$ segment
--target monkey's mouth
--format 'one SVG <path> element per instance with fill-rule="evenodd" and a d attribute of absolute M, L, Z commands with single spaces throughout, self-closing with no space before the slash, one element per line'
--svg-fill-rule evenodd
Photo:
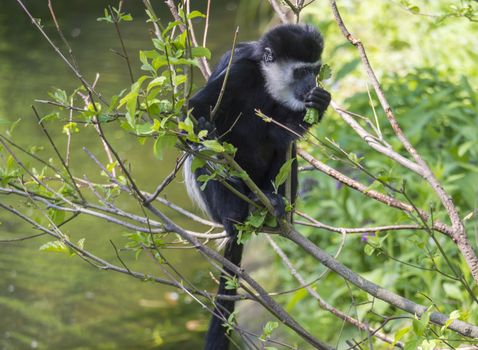
<path fill-rule="evenodd" d="M 306 100 L 308 96 L 315 86 L 315 84 L 303 84 L 302 86 L 296 87 L 296 89 L 294 91 L 294 97 L 298 100 L 305 103 Z"/>
<path fill-rule="evenodd" d="M 306 90 L 308 91 L 296 91 L 294 94 L 295 99 L 303 103 L 305 103 L 307 97 L 310 91 L 311 90 Z"/>

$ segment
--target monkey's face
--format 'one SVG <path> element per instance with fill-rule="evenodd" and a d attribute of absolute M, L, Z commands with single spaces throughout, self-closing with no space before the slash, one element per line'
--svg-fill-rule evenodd
<path fill-rule="evenodd" d="M 265 47 L 261 64 L 261 68 L 264 78 L 267 91 L 275 100 L 293 110 L 298 111 L 305 109 L 305 97 L 316 85 L 316 76 L 320 70 L 320 61 L 316 63 L 302 62 L 291 59 L 276 59 L 273 51 L 270 47 Z"/>

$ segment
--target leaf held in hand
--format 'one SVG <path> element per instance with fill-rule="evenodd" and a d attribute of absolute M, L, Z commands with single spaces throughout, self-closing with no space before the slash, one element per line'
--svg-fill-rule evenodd
<path fill-rule="evenodd" d="M 307 123 L 311 125 L 319 122 L 319 114 L 317 110 L 312 108 L 309 108 L 309 110 L 308 108 L 304 117 L 304 121 Z"/>

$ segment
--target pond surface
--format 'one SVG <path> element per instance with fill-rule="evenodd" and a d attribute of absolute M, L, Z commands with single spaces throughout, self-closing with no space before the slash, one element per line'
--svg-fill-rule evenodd
<path fill-rule="evenodd" d="M 120 274 L 98 270 L 76 257 L 38 251 L 39 246 L 52 239 L 42 237 L 32 240 L 0 244 L 0 349 L 154 349 L 200 349 L 209 316 L 191 299 L 173 289 L 149 282 L 142 282 Z M 31 106 L 35 99 L 48 99 L 48 92 L 59 87 L 70 92 L 80 84 L 34 27 L 15 1 L 2 1 L 0 16 L 0 119 L 13 121 L 22 119 L 13 136 L 24 148 L 36 144 L 48 145 L 41 131 L 34 121 Z M 103 8 L 108 5 L 107 1 L 87 0 L 53 1 L 62 28 L 71 45 L 82 72 L 88 81 L 93 81 L 97 72 L 101 72 L 98 87 L 104 95 L 109 97 L 129 85 L 127 70 L 122 59 L 110 50 L 121 50 L 113 26 L 95 19 L 103 15 Z M 135 139 L 124 135 L 113 126 L 106 131 L 119 153 L 133 165 L 135 177 L 145 190 L 152 190 L 171 169 L 176 155 L 170 153 L 163 162 L 153 158 L 151 147 L 141 147 Z M 110 240 L 120 247 L 125 245 L 124 228 L 112 226 L 90 218 L 82 218 L 63 228 L 75 240 L 86 238 L 86 249 L 118 265 Z M 229 47 L 238 19 L 238 1 L 223 1 L 214 5 L 208 45 L 215 56 L 213 61 Z M 138 50 L 152 48 L 141 1 L 130 3 L 134 21 L 121 26 L 127 48 L 134 63 L 136 77 L 139 73 L 137 55 Z M 171 250 L 166 252 L 167 258 L 191 281 L 205 288 L 213 287 L 209 277 L 209 265 L 191 250 Z M 83 145 L 99 156 L 102 152 L 94 134 L 82 133 L 74 141 L 73 161 L 76 169 L 88 171 L 94 165 L 82 150 Z M 0 240 L 19 238 L 36 233 L 30 226 L 24 224 L 7 213 L 0 211 Z M 46 1 L 24 1 L 35 17 L 41 18 L 46 31 L 61 45 L 50 20 Z M 124 252 L 122 257 L 131 269 L 161 276 L 160 270 L 146 255 L 136 260 L 132 253 Z M 164 195 L 187 208 L 191 208 L 180 179 L 174 182 Z M 249 40 L 257 35 L 257 24 L 241 27 L 240 40 Z M 65 137 L 61 135 L 61 127 L 57 126 L 57 130 L 51 130 L 60 140 L 59 144 L 64 145 Z M 170 17 L 165 8 L 157 7 L 158 14 L 167 21 Z M 38 106 L 44 114 L 50 110 L 48 106 Z M 166 211 L 173 220 L 180 220 L 176 214 Z"/>

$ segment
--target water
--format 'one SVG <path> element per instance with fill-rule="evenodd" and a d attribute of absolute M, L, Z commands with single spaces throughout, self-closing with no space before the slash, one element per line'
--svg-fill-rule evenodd
<path fill-rule="evenodd" d="M 76 257 L 69 257 L 63 254 L 41 252 L 37 249 L 51 238 L 42 237 L 32 240 L 0 244 L 0 349 L 154 349 L 200 349 L 209 316 L 199 305 L 177 290 L 149 282 L 143 282 L 112 272 L 100 271 Z M 15 1 L 2 1 L 0 16 L 0 119 L 22 120 L 14 135 L 19 144 L 28 147 L 34 144 L 43 144 L 45 149 L 41 155 L 51 154 L 44 136 L 34 121 L 31 105 L 35 99 L 48 99 L 48 92 L 57 87 L 70 91 L 79 85 L 78 81 L 33 27 Z M 128 85 L 129 79 L 123 60 L 109 50 L 121 50 L 113 26 L 97 21 L 108 2 L 93 0 L 53 1 L 58 17 L 86 79 L 91 82 L 97 72 L 101 72 L 98 88 L 108 97 Z M 133 165 L 135 179 L 147 190 L 152 190 L 171 169 L 176 154 L 168 154 L 164 161 L 159 161 L 153 157 L 150 146 L 140 147 L 135 139 L 110 126 L 105 131 L 121 155 Z M 65 230 L 73 240 L 85 238 L 87 249 L 115 264 L 120 264 L 109 241 L 120 247 L 125 245 L 124 228 L 106 225 L 100 221 L 86 217 L 65 226 Z M 237 21 L 235 1 L 224 1 L 213 6 L 209 45 L 213 53 L 220 53 L 229 47 Z M 192 250 L 168 250 L 165 255 L 189 280 L 204 288 L 215 288 L 208 275 L 210 266 Z M 140 1 L 130 3 L 135 22 L 121 25 L 126 44 L 138 76 L 137 52 L 141 49 L 150 49 L 151 45 Z M 72 161 L 78 175 L 93 172 L 95 166 L 82 150 L 83 145 L 101 157 L 102 151 L 95 134 L 82 131 L 74 137 Z M 32 228 L 0 210 L 0 240 L 27 236 L 36 233 Z M 135 261 L 132 253 L 120 252 L 129 268 L 163 277 L 159 268 L 146 255 Z M 45 1 L 26 1 L 35 17 L 41 17 L 46 31 L 61 45 L 51 24 Z M 191 207 L 179 178 L 166 192 L 166 196 L 187 208 Z M 257 26 L 249 24 L 241 29 L 240 40 L 248 40 L 256 36 Z M 61 125 L 50 131 L 60 139 L 59 146 L 65 145 L 65 137 L 61 135 Z M 123 207 L 138 212 L 133 202 L 124 201 Z M 163 18 L 170 18 L 166 9 L 158 7 L 158 13 Z M 165 211 L 173 220 L 183 220 L 176 213 Z M 48 106 L 38 106 L 45 113 L 53 109 Z M 189 222 L 178 222 L 193 228 Z"/>

